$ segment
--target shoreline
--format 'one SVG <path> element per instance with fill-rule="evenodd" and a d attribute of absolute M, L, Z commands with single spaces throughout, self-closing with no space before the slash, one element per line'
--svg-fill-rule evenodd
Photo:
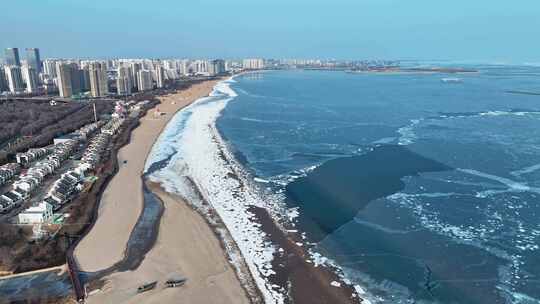
<path fill-rule="evenodd" d="M 188 100 L 182 99 L 179 104 L 165 103 L 168 101 L 167 96 L 159 98 L 161 102 L 140 118 L 140 124 L 130 133 L 130 141 L 119 150 L 117 154 L 119 169 L 111 179 L 100 197 L 100 203 L 97 211 L 98 215 L 94 225 L 80 242 L 74 250 L 74 255 L 81 269 L 88 272 L 95 272 L 109 268 L 122 259 L 128 239 L 143 208 L 142 172 L 151 148 L 170 120 L 181 109 L 198 99 L 200 95 L 204 96 L 215 81 L 194 84 L 191 88 L 179 92 L 178 95 L 187 95 Z M 156 111 L 161 108 L 165 110 L 165 115 L 159 115 L 156 119 Z M 107 251 L 107 256 L 103 257 L 99 255 L 105 247 Z M 124 191 L 127 187 L 138 190 L 134 191 Z"/>
<path fill-rule="evenodd" d="M 140 283 L 144 281 L 146 276 L 150 277 L 157 274 L 148 271 L 147 261 L 152 261 L 152 256 L 155 251 L 163 255 L 159 250 L 170 245 L 164 246 L 162 238 L 176 231 L 180 228 L 186 231 L 190 231 L 190 227 L 184 227 L 170 223 L 170 212 L 165 203 L 162 216 L 156 219 L 157 229 L 157 239 L 148 252 L 142 252 L 143 256 L 141 261 L 136 265 L 127 269 L 117 269 L 127 256 L 128 242 L 131 238 L 134 229 L 141 219 L 143 207 L 142 199 L 145 164 L 153 146 L 177 112 L 195 102 L 209 95 L 217 81 L 213 80 L 193 85 L 189 89 L 158 98 L 162 102 L 140 119 L 140 124 L 131 135 L 131 141 L 121 149 L 128 149 L 134 147 L 132 151 L 123 157 L 121 150 L 118 155 L 119 171 L 113 178 L 119 180 L 118 184 L 109 184 L 104 192 L 111 188 L 117 191 L 123 192 L 116 205 L 106 201 L 99 207 L 97 223 L 88 233 L 97 235 L 92 238 L 84 238 L 80 243 L 86 242 L 99 251 L 120 251 L 124 258 L 120 259 L 113 254 L 105 256 L 86 251 L 89 246 L 79 245 L 76 249 L 80 257 L 81 253 L 93 256 L 100 261 L 83 260 L 82 270 L 88 271 L 89 278 L 103 276 L 97 283 L 93 281 L 89 286 L 94 285 L 100 290 L 91 291 L 87 302 L 105 303 L 134 302 L 139 303 L 142 299 L 132 295 L 115 297 L 114 290 L 121 292 L 127 288 L 134 292 Z M 216 286 L 198 290 L 202 298 L 200 304 L 209 301 L 203 297 L 213 295 L 219 298 L 230 292 L 237 292 L 236 299 L 243 297 L 244 291 L 235 278 L 234 271 L 229 270 L 224 272 L 228 279 L 217 283 L 223 285 L 220 292 L 210 292 Z M 202 259 L 198 266 L 203 267 L 208 264 L 215 264 L 216 256 L 221 258 L 226 268 L 228 264 L 221 250 L 209 250 L 205 248 L 198 251 L 196 257 L 207 251 L 213 255 L 211 259 Z M 135 205 L 136 201 L 125 199 L 128 194 L 125 187 L 134 188 L 133 179 L 138 179 L 141 185 L 140 190 L 132 193 L 138 196 L 139 205 Z M 121 171 L 133 163 L 138 174 L 121 175 Z M 105 248 L 101 244 L 107 238 L 114 238 L 114 248 Z M 124 231 L 109 231 L 122 220 Z M 206 233 L 206 239 L 211 239 L 216 237 L 211 233 Z M 185 246 L 177 241 L 174 250 Z M 173 303 L 174 299 L 159 301 L 159 303 Z M 163 111 L 166 115 L 155 115 L 157 109 Z M 100 220 L 104 214 L 109 216 L 109 221 Z M 131 208 L 138 212 L 126 213 L 126 208 Z M 105 230 L 94 232 L 95 227 L 103 227 Z M 169 235 L 167 239 L 175 241 L 174 236 Z M 149 266 L 160 268 L 161 263 Z M 204 242 L 205 247 L 210 242 L 217 242 L 217 240 Z M 122 280 L 123 275 L 130 275 L 126 280 Z M 141 275 L 140 281 L 136 281 L 137 274 Z M 168 260 L 175 260 L 175 256 L 169 256 Z M 174 226 L 162 230 L 163 226 Z M 191 214 L 188 218 L 195 217 Z M 153 139 L 149 143 L 148 138 Z M 110 221 L 111 218 L 117 221 Z M 134 214 L 138 216 L 128 216 Z"/>
<path fill-rule="evenodd" d="M 269 245 L 258 227 L 260 224 L 251 221 L 252 214 L 247 213 L 246 201 L 255 202 L 259 200 L 254 193 L 247 188 L 243 189 L 238 188 L 239 181 L 231 177 L 228 166 L 222 166 L 223 160 L 215 148 L 212 127 L 214 120 L 225 106 L 236 94 L 228 85 L 232 80 L 219 82 L 211 96 L 217 97 L 209 102 L 202 102 L 192 109 L 183 113 L 189 118 L 182 122 L 182 130 L 174 130 L 173 136 L 163 136 L 162 141 L 157 144 L 152 163 L 156 163 L 167 159 L 172 155 L 166 166 L 148 176 L 151 181 L 161 183 L 165 190 L 185 198 L 211 222 L 214 217 L 225 224 L 226 229 L 218 229 L 218 233 L 222 236 L 228 235 L 227 230 L 231 233 L 232 239 L 223 238 L 225 244 L 237 244 L 241 254 L 228 253 L 235 268 L 239 269 L 238 263 L 243 260 L 247 264 L 250 275 L 255 282 L 266 303 L 283 303 L 283 294 L 276 290 L 277 286 L 272 286 L 265 278 L 273 273 L 270 263 L 275 247 Z M 234 194 L 227 191 L 230 187 L 237 188 Z M 193 153 L 185 154 L 183 149 L 189 149 Z M 248 274 L 240 272 L 238 276 L 243 277 Z M 218 178 L 208 185 L 209 179 Z M 179 156 L 183 163 L 178 163 Z M 194 183 L 198 187 L 192 187 Z"/>
<path fill-rule="evenodd" d="M 222 256 L 226 259 L 228 264 L 234 269 L 233 274 L 240 283 L 249 300 L 249 303 L 263 303 L 261 294 L 255 283 L 243 258 L 236 244 L 231 237 L 227 227 L 218 216 L 211 217 L 202 213 L 188 201 L 176 194 L 168 192 L 158 183 L 147 180 L 146 183 L 151 192 L 163 201 L 170 200 L 182 205 L 193 212 L 194 216 L 202 220 L 215 236 L 221 249 Z M 198 188 L 194 183 L 193 187 Z M 240 299 L 235 299 L 235 303 Z"/>
<path fill-rule="evenodd" d="M 319 264 L 313 257 L 302 234 L 291 234 L 285 227 L 294 228 L 294 224 L 283 222 L 283 211 L 287 209 L 280 203 L 270 207 L 259 186 L 235 157 L 215 126 L 216 121 L 228 102 L 237 96 L 225 80 L 211 82 L 211 92 L 191 100 L 169 115 L 155 135 L 149 149 L 145 153 L 138 177 L 145 198 L 126 242 L 116 243 L 117 248 L 123 246 L 123 258 L 106 267 L 90 272 L 90 289 L 88 303 L 175 303 L 180 299 L 194 303 L 206 303 L 212 298 L 221 298 L 226 303 L 359 303 L 363 301 L 355 287 L 346 280 L 336 267 L 326 263 Z M 175 165 L 175 156 L 182 152 L 170 148 L 183 146 L 176 136 L 184 136 L 184 130 L 174 129 L 179 125 L 187 129 L 192 115 L 196 115 L 202 110 L 189 107 L 200 102 L 202 109 L 214 107 L 206 117 L 214 120 L 205 122 L 204 118 L 196 122 L 206 130 L 210 140 L 217 150 L 207 151 L 203 145 L 197 154 L 213 157 L 226 166 L 210 172 L 214 175 L 223 175 L 223 184 L 234 184 L 236 189 L 229 197 L 227 190 L 222 190 L 220 196 L 228 202 L 229 206 L 216 204 L 216 189 L 208 188 L 201 177 L 191 172 L 182 177 L 195 196 L 185 195 L 154 175 Z M 139 253 L 136 264 L 128 262 L 128 250 L 134 250 L 129 242 L 143 216 L 147 204 L 146 191 L 157 198 L 162 209 L 161 213 L 155 221 L 155 235 L 147 250 Z M 155 290 L 137 296 L 136 287 L 153 280 L 162 282 L 172 276 L 181 276 L 196 282 L 177 289 L 163 289 L 159 286 Z M 174 104 L 183 98 L 173 94 L 163 98 L 156 108 L 160 108 L 168 102 Z M 141 119 L 141 125 L 148 124 L 147 118 L 154 110 Z M 124 216 L 124 208 L 118 208 L 115 216 Z M 166 148 L 167 141 L 173 141 L 175 145 Z M 192 160 L 186 160 L 188 166 L 197 163 Z M 193 139 L 199 135 L 186 131 Z M 220 271 L 207 265 L 219 265 Z M 243 199 L 242 207 L 234 208 Z M 206 103 L 206 98 L 217 98 Z M 137 138 L 133 141 L 128 144 L 137 144 Z M 134 159 L 128 159 L 128 166 Z M 109 262 L 114 258 L 108 257 Z"/>
<path fill-rule="evenodd" d="M 158 143 L 156 148 L 165 152 L 155 154 L 154 164 L 165 160 L 167 164 L 149 176 L 150 180 L 161 185 L 165 191 L 184 198 L 209 221 L 216 217 L 223 222 L 229 233 L 241 252 L 251 274 L 264 298 L 266 303 L 354 303 L 363 301 L 359 296 L 358 289 L 340 275 L 335 267 L 328 264 L 316 264 L 312 259 L 308 250 L 299 243 L 305 241 L 300 237 L 290 237 L 282 226 L 283 205 L 278 203 L 272 207 L 261 194 L 259 186 L 238 162 L 217 130 L 215 123 L 228 102 L 236 97 L 235 92 L 225 82 L 223 87 L 217 90 L 224 94 L 222 99 L 206 104 L 189 114 L 191 119 L 185 119 L 182 130 L 173 130 L 180 133 L 169 137 Z M 184 143 L 196 143 L 196 147 L 186 148 Z M 229 241 L 218 231 L 221 241 Z M 174 146 L 181 149 L 174 150 Z M 182 155 L 179 160 L 177 154 Z"/>
<path fill-rule="evenodd" d="M 340 269 L 331 263 L 329 259 L 321 257 L 325 260 L 315 261 L 310 251 L 309 243 L 290 221 L 279 209 L 288 207 L 282 205 L 274 209 L 267 205 L 260 206 L 250 205 L 246 211 L 252 214 L 251 218 L 256 225 L 260 227 L 262 233 L 270 243 L 278 249 L 274 251 L 271 263 L 271 274 L 267 277 L 272 287 L 279 286 L 284 293 L 283 303 L 308 304 L 343 303 L 361 303 L 368 300 L 360 298 L 359 290 L 346 279 Z M 250 174 L 236 158 L 214 124 L 213 129 L 213 137 L 218 146 L 220 157 L 231 166 L 233 173 L 227 177 L 238 180 L 243 188 L 253 188 L 262 195 L 263 191 L 256 183 Z"/>

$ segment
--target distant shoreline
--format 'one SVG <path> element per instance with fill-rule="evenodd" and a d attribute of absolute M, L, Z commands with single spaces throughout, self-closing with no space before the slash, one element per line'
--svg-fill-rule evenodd
<path fill-rule="evenodd" d="M 406 68 L 395 67 L 391 68 L 377 68 L 365 70 L 346 70 L 345 72 L 352 74 L 407 74 L 468 74 L 479 73 L 479 70 L 474 69 L 458 68 L 444 68 L 440 67 L 428 68 Z"/>
<path fill-rule="evenodd" d="M 531 95 L 540 96 L 540 92 L 527 91 L 515 90 L 508 90 L 504 92 L 510 94 L 527 95 Z"/>

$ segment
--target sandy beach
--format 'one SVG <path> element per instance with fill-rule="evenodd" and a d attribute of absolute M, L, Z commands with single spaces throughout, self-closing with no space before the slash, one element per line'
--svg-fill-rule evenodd
<path fill-rule="evenodd" d="M 104 278 L 106 284 L 102 289 L 92 293 L 88 300 L 89 303 L 176 303 L 182 299 L 189 299 L 189 303 L 208 303 L 220 298 L 220 303 L 249 303 L 245 293 L 227 259 L 218 239 L 200 215 L 191 209 L 179 198 L 172 198 L 157 187 L 152 187 L 163 202 L 164 212 L 161 218 L 158 237 L 155 245 L 146 256 L 142 264 L 134 271 L 118 272 Z M 141 123 L 132 133 L 130 142 L 119 151 L 118 156 L 119 170 L 108 185 L 103 194 L 98 212 L 98 218 L 92 229 L 77 246 L 74 254 L 82 270 L 90 272 L 102 270 L 112 266 L 124 257 L 127 242 L 142 210 L 143 204 L 143 181 L 141 177 L 147 156 L 150 152 L 153 144 L 166 125 L 177 111 L 211 92 L 217 81 L 208 81 L 193 86 L 176 94 L 160 97 L 161 104 L 151 110 L 141 119 Z M 154 290 L 143 295 L 137 295 L 136 290 L 139 285 L 149 281 L 158 280 L 163 281 L 168 276 L 181 276 L 189 278 L 184 287 L 164 290 L 159 286 Z M 155 115 L 158 108 L 162 115 Z"/>
<path fill-rule="evenodd" d="M 199 98 L 207 96 L 215 84 L 215 80 L 194 85 L 189 89 L 181 91 L 177 94 L 161 97 L 161 104 L 151 110 L 141 119 L 140 124 L 131 134 L 131 141 L 119 151 L 118 156 L 119 170 L 109 183 L 102 196 L 98 213 L 98 218 L 93 228 L 78 245 L 75 250 L 75 256 L 82 270 L 90 272 L 101 270 L 111 266 L 122 259 L 128 238 L 135 225 L 143 205 L 142 182 L 141 176 L 143 172 L 146 158 L 158 136 L 175 113 Z M 160 116 L 154 115 L 157 109 L 164 114 Z"/>
<path fill-rule="evenodd" d="M 224 254 L 219 241 L 202 216 L 188 206 L 181 198 L 171 195 L 164 191 L 157 185 L 150 185 L 149 189 L 161 199 L 165 209 L 161 222 L 157 243 L 147 255 L 141 265 L 135 270 L 115 273 L 106 278 L 107 282 L 101 291 L 94 292 L 88 299 L 87 303 L 237 303 L 241 304 L 249 302 L 232 268 L 227 261 Z M 188 278 L 187 284 L 179 288 L 164 288 L 159 284 L 154 290 L 140 294 L 136 294 L 137 287 L 144 282 L 158 280 L 162 283 L 168 277 L 184 277 Z"/>

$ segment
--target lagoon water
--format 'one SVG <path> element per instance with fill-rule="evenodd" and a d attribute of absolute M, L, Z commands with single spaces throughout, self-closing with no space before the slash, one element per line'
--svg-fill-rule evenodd
<path fill-rule="evenodd" d="M 441 79 L 450 76 L 442 74 L 355 74 L 323 71 L 276 71 L 238 76 L 230 87 L 239 95 L 227 104 L 216 124 L 220 132 L 237 154 L 238 158 L 263 186 L 278 194 L 290 208 L 298 207 L 297 225 L 315 245 L 316 250 L 337 263 L 349 277 L 368 291 L 373 302 L 398 303 L 540 303 L 540 95 L 511 93 L 507 91 L 540 91 L 540 68 L 508 66 L 476 66 L 480 73 L 457 76 L 464 80 L 460 83 L 444 83 Z"/>

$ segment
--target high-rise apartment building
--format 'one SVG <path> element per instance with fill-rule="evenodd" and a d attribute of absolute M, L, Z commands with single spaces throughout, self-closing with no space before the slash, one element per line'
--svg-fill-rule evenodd
<path fill-rule="evenodd" d="M 56 63 L 57 61 L 56 60 L 46 59 L 43 62 L 43 71 L 44 73 L 52 78 L 56 78 L 57 76 Z"/>
<path fill-rule="evenodd" d="M 106 70 L 114 70 L 112 69 L 116 68 L 115 63 L 115 61 L 111 60 L 107 60 L 103 63 L 105 63 Z"/>
<path fill-rule="evenodd" d="M 91 87 L 90 80 L 90 75 L 88 66 L 86 66 L 79 70 L 80 73 L 79 74 L 81 86 L 81 90 L 84 91 L 90 91 Z"/>
<path fill-rule="evenodd" d="M 52 78 L 47 77 L 42 80 L 43 91 L 47 93 L 48 94 L 55 92 L 57 88 L 57 86 L 55 83 L 53 78 Z"/>
<path fill-rule="evenodd" d="M 178 68 L 178 62 L 175 60 L 163 60 L 162 63 L 164 68 L 170 70 L 177 70 Z"/>
<path fill-rule="evenodd" d="M 184 59 L 180 61 L 179 66 L 179 72 L 181 75 L 185 75 L 189 74 L 189 60 L 185 59 Z"/>
<path fill-rule="evenodd" d="M 138 75 L 139 77 L 139 72 L 141 69 L 141 64 L 139 63 L 131 63 L 130 67 L 131 69 L 132 81 L 132 85 L 134 89 L 142 90 L 138 87 L 139 81 Z"/>
<path fill-rule="evenodd" d="M 109 94 L 108 81 L 107 69 L 102 65 L 102 69 L 100 83 L 100 92 L 102 95 L 106 95 Z"/>
<path fill-rule="evenodd" d="M 76 63 L 70 63 L 71 70 L 70 68 L 72 87 L 72 94 L 75 95 L 79 94 L 83 91 L 82 74 L 83 72 Z"/>
<path fill-rule="evenodd" d="M 37 74 L 41 73 L 42 69 L 41 68 L 41 62 L 39 50 L 38 48 L 27 48 L 26 51 L 27 65 L 31 67 L 35 70 Z"/>
<path fill-rule="evenodd" d="M 8 91 L 9 89 L 8 83 L 6 77 L 5 71 L 3 66 L 0 66 L 0 92 Z"/>
<path fill-rule="evenodd" d="M 264 60 L 262 59 L 244 59 L 243 62 L 243 68 L 246 69 L 250 70 L 263 69 L 264 67 Z"/>
<path fill-rule="evenodd" d="M 207 73 L 208 71 L 208 61 L 206 60 L 199 60 L 195 62 L 196 66 L 196 72 L 199 73 Z"/>
<path fill-rule="evenodd" d="M 21 69 L 19 66 L 11 65 L 13 66 L 9 66 L 5 67 L 6 74 L 8 82 L 8 85 L 11 93 L 15 94 L 20 93 L 24 91 L 24 83 L 22 77 Z"/>
<path fill-rule="evenodd" d="M 162 66 L 158 65 L 156 68 L 156 83 L 158 88 L 162 88 L 164 87 L 165 75 L 164 69 Z"/>
<path fill-rule="evenodd" d="M 124 66 L 120 66 L 118 67 L 117 78 L 117 85 L 118 95 L 127 95 L 131 94 L 133 85 L 132 86 L 131 79 L 131 69 L 128 67 Z"/>
<path fill-rule="evenodd" d="M 138 90 L 141 91 L 152 90 L 153 88 L 152 74 L 150 71 L 146 70 L 140 70 L 137 77 L 138 79 Z"/>
<path fill-rule="evenodd" d="M 93 62 L 89 64 L 90 84 L 92 97 L 100 97 L 105 96 L 109 94 L 108 87 L 108 81 L 106 69 L 106 64 L 99 62 Z"/>
<path fill-rule="evenodd" d="M 211 76 L 220 75 L 225 73 L 225 64 L 224 60 L 218 59 L 210 61 L 208 68 L 208 72 Z"/>
<path fill-rule="evenodd" d="M 73 74 L 71 71 L 73 66 L 67 63 L 60 62 L 56 62 L 57 83 L 59 91 L 60 96 L 64 98 L 70 98 L 73 94 L 72 76 Z"/>
<path fill-rule="evenodd" d="M 29 93 L 36 93 L 38 90 L 38 76 L 36 71 L 33 67 L 28 65 L 24 65 L 22 68 L 22 75 L 24 80 L 26 84 L 26 91 Z"/>
<path fill-rule="evenodd" d="M 16 66 L 20 67 L 21 65 L 18 48 L 6 48 L 5 51 L 5 65 L 8 66 Z"/>

